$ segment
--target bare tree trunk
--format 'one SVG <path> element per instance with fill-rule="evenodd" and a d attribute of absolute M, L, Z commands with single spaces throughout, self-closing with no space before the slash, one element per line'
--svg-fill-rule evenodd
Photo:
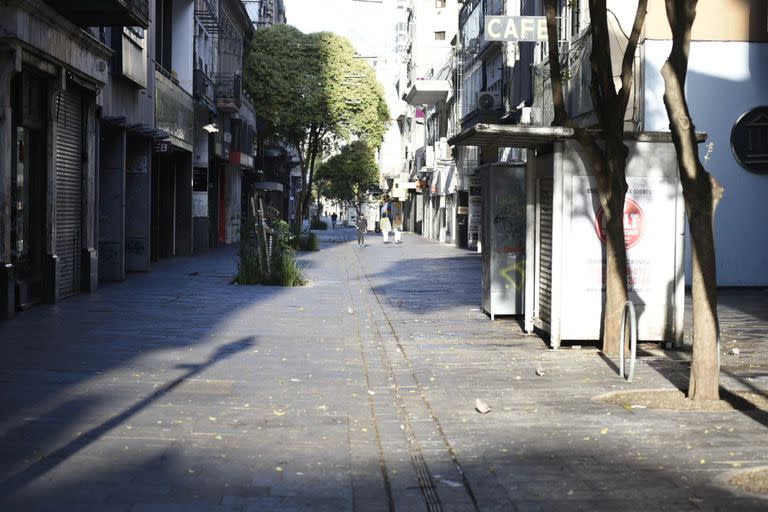
<path fill-rule="evenodd" d="M 317 151 L 317 131 L 315 127 L 311 127 L 306 145 L 304 145 L 304 154 L 301 161 L 302 179 L 302 187 L 297 198 L 296 207 L 296 216 L 294 228 L 294 234 L 300 237 L 303 227 L 303 221 L 306 217 L 308 213 L 309 200 L 311 196 L 311 182 L 312 174 L 311 174 L 315 156 Z"/>
<path fill-rule="evenodd" d="M 676 149 L 693 250 L 692 265 L 693 324 L 694 334 L 692 362 L 688 395 L 693 400 L 719 400 L 719 370 L 718 349 L 719 326 L 717 314 L 717 296 L 716 263 L 714 239 L 714 216 L 717 205 L 725 191 L 717 180 L 704 169 L 699 159 L 694 125 L 690 116 L 684 91 L 690 42 L 691 27 L 695 18 L 697 0 L 666 0 L 666 9 L 673 36 L 673 45 L 668 59 L 661 71 L 665 82 L 664 102 L 668 113 L 672 138 Z"/>
<path fill-rule="evenodd" d="M 632 65 L 640 31 L 645 20 L 647 0 L 639 0 L 633 27 L 622 62 L 621 88 L 617 93 L 612 66 L 605 0 L 590 0 L 590 14 L 592 22 L 592 53 L 590 57 L 592 73 L 591 93 L 594 112 L 600 123 L 604 148 L 598 144 L 598 135 L 578 126 L 567 112 L 565 107 L 557 35 L 557 14 L 558 0 L 545 0 L 549 45 L 549 61 L 553 95 L 554 113 L 553 125 L 567 126 L 575 130 L 575 137 L 589 158 L 592 170 L 597 178 L 600 203 L 606 218 L 606 251 L 605 284 L 606 290 L 602 331 L 603 353 L 616 354 L 619 350 L 621 316 L 628 297 L 626 272 L 627 262 L 623 222 L 624 200 L 627 189 L 625 173 L 628 151 L 623 142 L 624 128 L 624 116 L 632 85 Z"/>

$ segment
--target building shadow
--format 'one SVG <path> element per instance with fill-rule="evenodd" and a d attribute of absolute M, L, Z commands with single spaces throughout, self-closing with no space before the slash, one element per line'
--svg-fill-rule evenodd
<path fill-rule="evenodd" d="M 184 382 L 200 374 L 213 365 L 240 352 L 248 349 L 256 344 L 254 337 L 250 337 L 222 345 L 206 360 L 198 364 L 186 365 L 178 365 L 177 368 L 187 370 L 182 375 L 168 382 L 149 395 L 128 408 L 80 435 L 63 446 L 48 454 L 24 470 L 0 482 L 0 496 L 10 496 L 30 482 L 44 475 L 48 472 L 109 432 L 167 395 Z M 23 426 L 8 435 L 4 436 L 4 442 L 13 442 L 14 438 L 24 439 L 25 435 Z M 69 411 L 76 415 L 78 411 Z"/>

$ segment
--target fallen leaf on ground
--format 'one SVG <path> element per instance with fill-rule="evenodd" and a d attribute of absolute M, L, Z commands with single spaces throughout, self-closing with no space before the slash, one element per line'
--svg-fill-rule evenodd
<path fill-rule="evenodd" d="M 475 408 L 479 413 L 484 414 L 485 414 L 491 411 L 491 406 L 481 399 L 477 398 L 475 402 Z"/>

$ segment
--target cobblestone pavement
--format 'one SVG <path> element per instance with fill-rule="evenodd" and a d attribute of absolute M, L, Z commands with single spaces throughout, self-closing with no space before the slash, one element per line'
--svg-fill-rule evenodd
<path fill-rule="evenodd" d="M 613 365 L 593 347 L 552 351 L 540 337 L 524 335 L 515 319 L 491 320 L 479 310 L 480 256 L 404 233 L 404 244 L 382 244 L 380 236 L 370 236 L 366 248 L 357 248 L 352 228 L 322 232 L 321 251 L 299 255 L 311 283 L 300 288 L 231 285 L 237 252 L 230 247 L 197 257 L 161 261 L 151 273 L 130 275 L 124 283 L 105 284 L 96 292 L 27 311 L 0 325 L 0 510 L 237 511 L 444 510 L 448 511 L 621 510 L 767 510 L 768 501 L 728 486 L 730 472 L 768 465 L 768 417 L 759 411 L 677 412 L 614 406 L 592 400 L 597 394 L 624 389 L 672 388 L 687 381 L 689 353 L 644 345 L 632 385 L 620 380 Z M 768 391 L 768 290 L 723 290 L 721 296 L 723 386 L 730 391 Z M 478 397 L 492 406 L 487 415 L 474 410 Z"/>

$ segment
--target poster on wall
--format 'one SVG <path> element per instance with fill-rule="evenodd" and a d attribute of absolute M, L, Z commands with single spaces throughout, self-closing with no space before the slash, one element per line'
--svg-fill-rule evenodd
<path fill-rule="evenodd" d="M 676 199 L 677 189 L 673 179 L 661 177 L 627 177 L 628 188 L 624 209 L 624 235 L 628 261 L 627 276 L 630 298 L 641 316 L 665 315 L 675 288 Z M 567 221 L 564 227 L 565 246 L 571 248 L 565 262 L 564 302 L 566 314 L 580 317 L 587 330 L 599 329 L 600 315 L 594 313 L 601 311 L 605 284 L 606 231 L 605 216 L 599 201 L 595 177 L 574 176 L 572 183 L 570 226 Z M 646 324 L 664 325 L 663 321 L 653 321 Z"/>
<path fill-rule="evenodd" d="M 477 249 L 479 244 L 482 218 L 482 207 L 481 184 L 479 176 L 469 176 L 469 183 L 468 206 L 468 247 L 472 249 Z"/>

